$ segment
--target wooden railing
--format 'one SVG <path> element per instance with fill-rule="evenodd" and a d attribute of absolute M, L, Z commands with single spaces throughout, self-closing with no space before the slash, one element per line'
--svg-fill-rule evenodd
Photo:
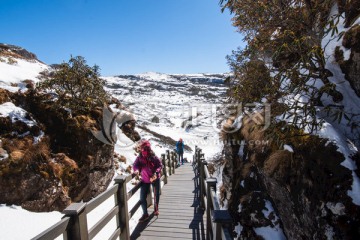
<path fill-rule="evenodd" d="M 196 146 L 195 149 L 195 153 L 193 157 L 193 163 L 196 173 L 199 178 L 200 194 L 200 207 L 206 211 L 206 239 L 210 239 L 217 240 L 224 239 L 229 240 L 234 238 L 231 235 L 231 227 L 233 222 L 232 218 L 227 210 L 221 210 L 220 207 L 219 200 L 216 193 L 216 189 L 217 179 L 212 177 L 209 173 L 205 159 L 201 149 Z"/>
<path fill-rule="evenodd" d="M 132 180 L 132 176 L 119 175 L 115 179 L 115 185 L 87 203 L 74 203 L 70 205 L 63 211 L 64 215 L 61 220 L 32 239 L 33 240 L 45 240 L 54 239 L 62 235 L 65 240 L 84 240 L 93 239 L 106 225 L 109 221 L 116 217 L 117 227 L 109 238 L 110 239 L 118 239 L 118 238 L 126 240 L 130 239 L 129 221 L 134 215 L 142 203 L 138 200 L 130 210 L 128 208 L 128 202 L 140 188 L 140 183 L 137 184 L 128 191 L 127 188 L 127 183 Z M 115 196 L 115 206 L 109 211 L 92 227 L 88 230 L 87 221 L 87 214 L 99 206 L 99 205 L 112 196 Z M 167 184 L 171 175 L 175 174 L 175 170 L 178 164 L 177 159 L 177 153 L 168 151 L 167 149 L 166 154 L 162 154 L 161 158 L 163 166 L 161 181 Z M 151 197 L 152 190 L 149 193 L 147 201 L 149 206 L 152 204 Z"/>

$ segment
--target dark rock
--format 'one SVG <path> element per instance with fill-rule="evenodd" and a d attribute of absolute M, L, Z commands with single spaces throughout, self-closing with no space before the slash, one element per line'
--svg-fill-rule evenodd
<path fill-rule="evenodd" d="M 11 97 L 12 93 L 4 89 L 0 88 L 0 104 L 2 104 L 6 102 L 10 102 L 11 101 Z"/>
<path fill-rule="evenodd" d="M 11 45 L 0 43 L 0 55 L 7 54 L 11 52 L 11 56 L 14 57 L 21 58 L 29 60 L 35 60 L 39 61 L 34 53 L 32 53 L 23 48 L 19 47 L 20 46 Z"/>
<path fill-rule="evenodd" d="M 159 117 L 155 116 L 151 119 L 151 122 L 155 123 L 159 123 L 160 122 Z"/>
<path fill-rule="evenodd" d="M 360 97 L 360 74 L 359 76 L 360 68 L 360 41 L 357 39 L 360 39 L 360 25 L 356 25 L 345 33 L 343 40 L 343 44 L 346 48 L 350 48 L 351 50 L 350 58 L 348 60 L 344 60 L 343 53 L 339 48 L 335 48 L 335 57 L 341 68 L 341 69 L 345 75 L 346 80 L 347 79 L 357 95 Z"/>
<path fill-rule="evenodd" d="M 135 120 L 131 120 L 122 124 L 121 129 L 124 134 L 130 139 L 135 142 L 141 139 L 141 138 L 138 132 L 136 131 L 135 130 L 136 122 Z"/>
<path fill-rule="evenodd" d="M 244 227 L 241 234 L 242 239 L 257 239 L 254 228 L 277 225 L 270 219 L 275 219 L 273 215 L 263 216 L 264 202 L 268 201 L 272 203 L 278 217 L 278 224 L 282 227 L 287 239 L 326 239 L 325 233 L 330 229 L 334 239 L 356 239 L 360 237 L 360 207 L 354 204 L 348 195 L 348 191 L 352 189 L 353 178 L 352 171 L 341 165 L 345 157 L 337 151 L 337 147 L 325 139 L 321 139 L 315 136 L 291 138 L 288 143 L 293 147 L 294 152 L 279 150 L 273 142 L 268 148 L 244 145 L 242 158 L 238 155 L 240 146 L 234 145 L 224 145 L 223 158 L 225 162 L 223 173 L 223 179 L 222 196 L 232 196 L 228 199 L 229 209 L 234 219 Z M 234 133 L 223 134 L 223 139 L 239 138 L 245 141 L 256 139 L 260 140 L 264 136 L 251 126 L 252 123 L 244 120 L 242 129 Z M 358 162 L 358 155 L 354 155 L 353 159 Z M 239 214 L 240 203 L 242 208 Z"/>

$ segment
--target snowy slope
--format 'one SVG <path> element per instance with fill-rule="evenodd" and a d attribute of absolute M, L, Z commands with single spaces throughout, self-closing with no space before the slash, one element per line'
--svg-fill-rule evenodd
<path fill-rule="evenodd" d="M 39 81 L 39 73 L 50 68 L 47 65 L 35 60 L 30 61 L 23 59 L 16 59 L 16 62 L 10 64 L 8 58 L 0 56 L 0 88 L 2 88 L 14 92 L 25 88 L 24 80 L 31 80 L 35 83 Z"/>
<path fill-rule="evenodd" d="M 195 145 L 201 145 L 208 158 L 219 152 L 222 146 L 219 142 L 218 137 L 221 112 L 215 108 L 223 104 L 225 100 L 226 87 L 224 81 L 227 75 L 223 74 L 182 74 L 170 75 L 151 72 L 137 75 L 126 75 L 111 77 L 105 77 L 106 83 L 106 89 L 122 102 L 137 118 L 138 131 L 143 138 L 148 139 L 154 143 L 156 153 L 161 154 L 167 149 L 173 150 L 171 146 L 163 144 L 160 139 L 154 137 L 140 127 L 145 127 L 150 130 L 175 140 L 182 138 L 185 144 L 194 149 Z M 120 142 L 117 149 L 121 154 L 121 149 L 129 146 Z M 184 155 L 188 160 L 192 159 L 192 152 L 188 151 Z M 159 119 L 158 123 L 152 121 L 155 116 Z"/>

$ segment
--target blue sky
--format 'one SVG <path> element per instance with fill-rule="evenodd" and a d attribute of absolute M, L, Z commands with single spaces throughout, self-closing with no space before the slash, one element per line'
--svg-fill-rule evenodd
<path fill-rule="evenodd" d="M 225 57 L 238 47 L 244 45 L 242 37 L 231 24 L 231 15 L 227 12 L 222 13 L 217 0 L 82 0 L 0 0 L 0 42 L 21 46 L 36 54 L 38 58 L 48 64 L 59 63 L 69 60 L 70 56 L 82 55 L 87 60 L 89 65 L 96 64 L 100 66 L 102 75 L 133 74 L 154 71 L 164 73 L 216 73 L 229 71 Z"/>

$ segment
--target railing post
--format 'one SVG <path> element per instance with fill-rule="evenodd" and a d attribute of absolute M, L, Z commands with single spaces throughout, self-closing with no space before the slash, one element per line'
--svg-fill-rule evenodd
<path fill-rule="evenodd" d="M 177 164 L 176 163 L 176 157 L 173 151 L 171 152 L 171 156 L 173 167 L 173 174 L 175 174 L 175 169 Z"/>
<path fill-rule="evenodd" d="M 200 164 L 200 155 L 202 151 L 202 150 L 198 148 L 197 159 L 198 166 L 200 166 L 199 162 Z"/>
<path fill-rule="evenodd" d="M 174 153 L 174 157 L 176 161 L 175 165 L 176 163 L 176 166 L 179 166 L 179 162 L 180 164 L 179 160 L 179 156 L 175 150 Z"/>
<path fill-rule="evenodd" d="M 213 208 L 212 204 L 211 191 L 212 187 L 215 191 L 216 189 L 217 178 L 210 178 L 206 180 L 207 186 L 207 200 L 206 219 L 206 239 L 212 239 L 216 236 L 213 236 L 213 238 L 210 238 L 210 236 L 211 230 L 215 231 L 214 230 L 212 227 L 211 209 Z"/>
<path fill-rule="evenodd" d="M 119 207 L 119 212 L 117 216 L 117 222 L 118 228 L 119 226 L 121 230 L 120 239 L 122 240 L 126 240 L 130 239 L 129 217 L 128 208 L 127 197 L 126 178 L 128 178 L 124 175 L 120 175 L 115 178 L 115 184 L 118 184 L 118 190 L 115 196 L 117 206 Z"/>
<path fill-rule="evenodd" d="M 72 204 L 68 206 L 65 210 L 63 210 L 64 217 L 67 217 L 66 216 L 71 218 L 71 224 L 69 224 L 69 228 L 67 230 L 67 239 L 70 240 L 88 240 L 88 232 L 86 214 L 85 207 L 86 209 L 86 203 L 72 203 Z"/>
<path fill-rule="evenodd" d="M 164 182 L 164 184 L 167 184 L 167 175 L 166 166 L 167 168 L 165 158 L 165 154 L 161 154 L 161 156 L 163 167 Z"/>
<path fill-rule="evenodd" d="M 202 161 L 199 161 L 198 169 L 200 177 L 199 179 L 200 187 L 200 197 L 201 195 L 200 202 L 200 208 L 205 209 L 204 197 L 206 189 L 205 191 L 204 179 L 205 181 L 205 174 L 204 169 L 206 165 L 207 167 L 207 162 L 203 159 L 200 160 Z"/>
<path fill-rule="evenodd" d="M 197 153 L 197 145 L 195 145 L 195 149 L 194 152 L 192 165 L 194 166 L 196 163 L 196 161 L 197 157 L 196 159 Z"/>
<path fill-rule="evenodd" d="M 219 240 L 222 238 L 221 227 L 226 228 L 228 229 L 233 222 L 232 218 L 230 215 L 228 210 L 214 210 L 213 213 L 212 217 L 212 221 L 215 223 L 214 234 L 214 238 L 215 240 Z"/>
<path fill-rule="evenodd" d="M 168 162 L 169 172 L 169 176 L 173 175 L 172 174 L 171 165 L 171 161 L 170 154 L 169 150 L 166 150 L 166 158 Z"/>

